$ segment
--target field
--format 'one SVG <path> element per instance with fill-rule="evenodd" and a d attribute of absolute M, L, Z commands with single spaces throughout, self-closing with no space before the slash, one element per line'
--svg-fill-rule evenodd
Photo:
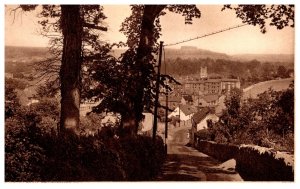
<path fill-rule="evenodd" d="M 258 94 L 262 93 L 270 88 L 271 88 L 276 91 L 279 91 L 287 89 L 294 79 L 295 78 L 286 78 L 288 79 L 273 80 L 262 82 L 252 85 L 244 89 L 243 90 L 243 99 L 252 98 L 256 98 Z"/>

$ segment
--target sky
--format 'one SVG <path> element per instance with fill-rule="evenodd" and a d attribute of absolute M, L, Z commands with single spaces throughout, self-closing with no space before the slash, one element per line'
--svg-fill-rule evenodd
<path fill-rule="evenodd" d="M 215 35 L 174 46 L 171 48 L 179 48 L 182 46 L 195 46 L 199 48 L 229 54 L 270 54 L 274 53 L 285 54 L 293 54 L 295 49 L 294 28 L 286 28 L 279 30 L 273 27 L 267 27 L 267 34 L 260 33 L 259 27 L 249 26 L 243 26 L 243 27 L 223 32 Z M 166 15 L 161 17 L 162 35 L 159 40 L 164 41 L 164 45 L 196 37 L 240 24 L 241 20 L 236 17 L 234 12 L 230 10 L 221 11 L 222 5 L 204 5 L 197 5 L 200 10 L 202 15 L 200 19 L 194 19 L 192 25 L 184 24 L 184 17 L 179 14 L 173 13 L 167 11 Z M 38 34 L 41 28 L 37 22 L 37 12 L 16 13 L 15 15 L 11 12 L 12 6 L 5 6 L 5 45 L 20 46 L 40 46 L 44 47 L 48 45 L 48 39 Z M 121 5 L 104 5 L 104 13 L 108 18 L 104 21 L 108 28 L 108 32 L 103 32 L 102 38 L 106 41 L 111 42 L 126 41 L 126 37 L 119 31 L 122 21 L 131 14 L 129 5 L 123 4 Z"/>

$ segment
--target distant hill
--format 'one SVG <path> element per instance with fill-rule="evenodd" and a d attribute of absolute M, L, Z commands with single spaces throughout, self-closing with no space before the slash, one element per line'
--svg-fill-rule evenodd
<path fill-rule="evenodd" d="M 257 60 L 263 63 L 264 62 L 271 62 L 276 63 L 274 62 L 285 63 L 294 63 L 294 54 L 243 54 L 229 55 L 225 53 L 221 53 L 207 50 L 203 49 L 199 49 L 195 47 L 184 46 L 180 48 L 182 49 L 166 48 L 165 49 L 165 58 L 171 60 L 179 58 L 184 59 L 203 59 L 210 58 L 215 60 L 218 59 L 223 59 L 228 60 L 245 62 L 246 61 Z M 112 53 L 115 57 L 119 57 L 120 55 L 126 51 L 126 49 L 114 49 Z"/>
<path fill-rule="evenodd" d="M 255 59 L 261 62 L 275 62 L 294 63 L 294 54 L 245 54 L 229 55 L 222 53 L 201 49 L 196 48 L 198 47 L 188 46 L 183 46 L 181 49 L 165 48 L 165 53 L 166 59 L 178 59 L 176 58 L 187 59 L 189 58 L 192 59 L 204 58 L 219 59 L 237 60 L 242 61 L 250 61 Z M 48 49 L 44 47 L 27 47 L 5 46 L 5 57 L 6 61 L 16 59 L 38 59 L 43 58 L 49 54 Z M 111 53 L 113 56 L 118 57 L 127 50 L 125 49 L 114 49 Z"/>
<path fill-rule="evenodd" d="M 276 62 L 293 63 L 294 61 L 294 54 L 236 54 L 238 55 L 233 55 L 232 54 L 231 59 L 235 60 L 244 61 L 250 61 L 255 59 L 261 62 Z"/>
<path fill-rule="evenodd" d="M 167 48 L 165 48 L 165 55 L 166 59 L 170 59 L 171 60 L 179 58 L 184 59 L 188 59 L 188 58 L 192 59 L 196 59 L 201 58 L 201 59 L 205 58 L 218 59 L 228 59 L 231 57 L 224 53 L 220 53 L 202 49 L 199 49 L 195 47 L 190 46 L 192 47 L 183 46 L 181 49 Z M 114 49 L 112 55 L 116 56 L 114 57 L 119 57 L 120 55 L 126 51 L 126 49 Z"/>
<path fill-rule="evenodd" d="M 5 46 L 5 61 L 13 61 L 24 62 L 25 59 L 26 60 L 33 60 L 45 58 L 46 56 L 50 55 L 48 51 L 48 48 L 44 47 L 25 47 L 9 46 Z M 19 61 L 22 60 L 24 60 L 23 61 Z"/>
<path fill-rule="evenodd" d="M 167 48 L 165 49 L 165 53 L 166 59 L 174 59 L 178 58 L 185 59 L 191 58 L 189 59 L 201 59 L 205 58 L 218 59 L 231 59 L 229 58 L 231 57 L 224 53 L 220 53 L 202 49 L 192 48 L 186 48 L 186 47 L 179 49 L 175 49 Z"/>

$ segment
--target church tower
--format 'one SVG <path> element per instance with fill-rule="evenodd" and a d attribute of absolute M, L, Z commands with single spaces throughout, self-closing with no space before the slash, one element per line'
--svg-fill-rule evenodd
<path fill-rule="evenodd" d="M 205 67 L 201 67 L 200 72 L 200 78 L 202 79 L 206 79 L 208 77 L 207 70 L 207 66 L 203 66 Z"/>

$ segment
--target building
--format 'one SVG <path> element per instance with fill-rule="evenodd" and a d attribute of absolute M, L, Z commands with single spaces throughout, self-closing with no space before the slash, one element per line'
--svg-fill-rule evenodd
<path fill-rule="evenodd" d="M 238 88 L 239 90 L 240 86 L 240 82 L 239 79 L 222 79 L 221 82 L 221 90 L 227 92 L 228 92 L 232 89 L 234 88 Z"/>
<path fill-rule="evenodd" d="M 208 78 L 207 69 L 206 65 L 205 67 L 201 67 L 200 70 L 200 78 L 203 79 Z"/>
<path fill-rule="evenodd" d="M 193 103 L 193 99 L 191 95 L 183 95 L 181 99 L 181 104 L 186 105 L 192 105 Z"/>
<path fill-rule="evenodd" d="M 208 123 L 210 122 L 214 123 L 218 121 L 219 119 L 220 118 L 216 115 L 214 110 L 210 108 L 206 107 L 204 107 L 194 114 L 191 119 L 192 125 L 192 127 L 190 131 L 190 142 L 193 142 L 195 136 L 194 136 L 196 132 L 203 129 L 207 129 L 208 127 Z"/>
<path fill-rule="evenodd" d="M 143 115 L 144 115 L 144 119 L 141 121 L 140 126 L 141 124 L 141 128 L 140 132 L 142 133 L 147 132 L 151 132 L 153 127 L 154 117 L 155 116 L 151 113 L 148 113 L 144 112 Z"/>
<path fill-rule="evenodd" d="M 205 79 L 207 80 L 191 81 L 186 81 L 183 85 L 184 91 L 188 91 L 189 93 L 193 95 L 197 95 L 216 94 L 220 94 L 229 92 L 231 89 L 236 88 L 240 88 L 240 83 L 239 79 Z"/>
<path fill-rule="evenodd" d="M 193 106 L 189 105 L 181 105 L 177 107 L 168 115 L 169 120 L 170 119 L 174 118 L 178 118 L 181 123 L 182 121 L 185 126 L 188 122 L 190 122 L 193 115 L 193 114 L 197 112 L 197 108 Z"/>
<path fill-rule="evenodd" d="M 219 103 L 219 95 L 217 94 L 207 94 L 209 95 L 197 96 L 193 97 L 196 98 L 195 101 L 194 105 L 196 106 L 203 107 L 214 107 L 218 105 Z"/>
<path fill-rule="evenodd" d="M 173 110 L 177 107 L 178 107 L 181 102 L 181 97 L 179 96 L 175 96 L 171 95 L 173 96 L 168 96 L 168 105 L 169 109 Z M 159 101 L 162 106 L 166 106 L 166 98 L 165 96 L 161 96 L 159 100 Z"/>

